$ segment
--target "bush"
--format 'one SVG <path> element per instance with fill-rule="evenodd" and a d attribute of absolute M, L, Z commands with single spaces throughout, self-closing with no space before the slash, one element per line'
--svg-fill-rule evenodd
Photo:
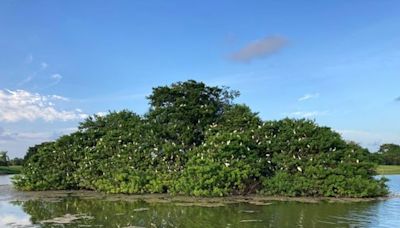
<path fill-rule="evenodd" d="M 329 128 L 316 125 L 313 121 L 286 119 L 275 121 L 263 121 L 245 105 L 234 104 L 232 100 L 239 93 L 225 88 L 209 87 L 202 83 L 188 81 L 155 88 L 150 98 L 150 111 L 143 116 L 139 116 L 127 110 L 112 112 L 105 116 L 92 116 L 81 123 L 77 132 L 61 137 L 54 142 L 44 143 L 30 148 L 26 157 L 21 175 L 17 176 L 14 181 L 17 188 L 24 190 L 73 189 L 87 189 L 111 193 L 160 193 L 183 194 L 198 196 L 220 196 L 256 193 L 272 195 L 299 196 L 364 197 L 387 195 L 385 180 L 374 180 L 374 165 L 369 162 L 370 156 L 368 151 L 353 143 L 347 143 L 338 134 Z"/>

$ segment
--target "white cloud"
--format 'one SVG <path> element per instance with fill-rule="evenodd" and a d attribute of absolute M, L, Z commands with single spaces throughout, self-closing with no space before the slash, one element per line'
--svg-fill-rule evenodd
<path fill-rule="evenodd" d="M 57 73 L 52 75 L 51 76 L 52 79 L 60 81 L 63 77 L 61 76 L 63 75 L 61 75 Z"/>
<path fill-rule="evenodd" d="M 97 112 L 96 115 L 102 117 L 107 115 L 109 113 L 107 112 Z"/>
<path fill-rule="evenodd" d="M 72 133 L 78 130 L 78 127 L 71 127 L 55 129 L 51 131 L 39 131 L 35 130 L 29 131 L 22 131 L 16 132 L 9 129 L 3 129 L 0 125 L 0 150 L 4 150 L 8 151 L 11 158 L 16 157 L 23 157 L 28 148 L 34 145 L 55 140 L 61 136 Z"/>
<path fill-rule="evenodd" d="M 325 113 L 327 112 L 313 111 L 296 111 L 298 112 L 294 112 L 287 114 L 289 117 L 300 118 L 312 118 L 318 116 L 327 114 Z"/>
<path fill-rule="evenodd" d="M 47 132 L 21 132 L 19 133 L 7 131 L 0 127 L 0 144 L 11 141 L 46 141 L 50 140 L 51 136 L 52 135 Z"/>
<path fill-rule="evenodd" d="M 400 135 L 398 135 L 391 133 L 372 132 L 361 130 L 335 130 L 340 133 L 344 139 L 353 141 L 365 147 L 366 147 L 372 151 L 377 151 L 380 145 L 384 144 L 385 143 L 393 143 L 400 144 Z"/>
<path fill-rule="evenodd" d="M 61 80 L 62 79 L 62 75 L 61 75 L 57 73 L 58 74 L 54 74 L 50 77 L 57 80 Z"/>
<path fill-rule="evenodd" d="M 57 95 L 51 95 L 50 98 L 57 100 L 65 101 L 69 101 L 69 99 L 65 97 Z"/>
<path fill-rule="evenodd" d="M 313 94 L 306 94 L 298 99 L 298 101 L 305 101 L 311 99 L 317 98 L 319 97 L 319 93 L 315 93 Z"/>
<path fill-rule="evenodd" d="M 277 52 L 283 48 L 287 45 L 287 39 L 283 37 L 277 36 L 271 36 L 263 38 L 262 40 L 258 40 L 248 44 L 236 52 L 235 52 L 230 55 L 230 59 L 240 62 L 248 63 L 255 59 L 259 58 L 263 58 L 268 56 Z"/>
<path fill-rule="evenodd" d="M 65 121 L 73 120 L 82 119 L 88 116 L 80 111 L 70 111 L 60 110 L 56 109 L 55 104 L 51 101 L 64 100 L 68 99 L 57 95 L 53 95 L 47 96 L 36 93 L 31 93 L 27 91 L 23 90 L 18 90 L 14 91 L 8 90 L 0 90 L 0 121 L 9 122 L 14 122 L 22 120 L 35 121 L 33 120 L 41 119 L 47 121 L 54 121 L 58 120 Z"/>
<path fill-rule="evenodd" d="M 49 88 L 54 86 L 56 85 L 62 80 L 63 76 L 61 74 L 57 73 L 55 74 L 53 74 L 49 77 L 53 80 L 52 81 L 47 87 L 44 88 Z"/>
<path fill-rule="evenodd" d="M 48 65 L 46 62 L 42 62 L 40 65 L 42 70 L 43 70 L 47 69 Z"/>

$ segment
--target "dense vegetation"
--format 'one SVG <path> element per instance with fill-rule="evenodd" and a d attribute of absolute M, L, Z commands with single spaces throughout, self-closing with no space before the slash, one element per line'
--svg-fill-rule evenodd
<path fill-rule="evenodd" d="M 400 165 L 379 165 L 377 168 L 377 173 L 381 175 L 399 174 L 400 174 Z"/>
<path fill-rule="evenodd" d="M 383 144 L 378 151 L 379 152 L 373 153 L 371 155 L 371 159 L 372 161 L 382 165 L 400 165 L 400 145 L 394 144 Z"/>
<path fill-rule="evenodd" d="M 23 160 L 19 158 L 17 158 L 9 159 L 8 155 L 6 154 L 9 152 L 5 151 L 0 151 L 0 175 L 11 174 L 15 174 L 20 173 L 22 162 L 23 164 Z"/>
<path fill-rule="evenodd" d="M 245 105 L 235 104 L 232 100 L 240 94 L 225 88 L 213 87 L 192 80 L 155 88 L 149 97 L 150 109 L 143 117 L 129 111 L 111 112 L 105 116 L 92 116 L 81 123 L 77 132 L 62 137 L 57 140 L 32 147 L 27 155 L 22 174 L 15 179 L 15 186 L 23 190 L 74 189 L 88 189 L 113 193 L 160 193 L 183 194 L 198 196 L 218 196 L 255 193 L 273 195 L 304 196 L 361 197 L 381 196 L 387 194 L 385 179 L 377 180 L 373 178 L 375 167 L 369 160 L 369 152 L 355 144 L 345 142 L 339 134 L 326 127 L 321 127 L 309 120 L 284 119 L 277 121 L 263 121 Z"/>
<path fill-rule="evenodd" d="M 6 151 L 0 151 L 0 166 L 8 166 L 9 164 L 9 158 Z"/>
<path fill-rule="evenodd" d="M 0 166 L 0 175 L 19 174 L 21 172 L 22 166 Z"/>

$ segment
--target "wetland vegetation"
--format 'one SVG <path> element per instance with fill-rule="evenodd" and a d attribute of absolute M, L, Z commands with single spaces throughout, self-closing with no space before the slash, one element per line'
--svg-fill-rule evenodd
<path fill-rule="evenodd" d="M 21 172 L 22 166 L 0 166 L 0 175 L 19 174 Z"/>
<path fill-rule="evenodd" d="M 289 196 L 364 197 L 385 196 L 388 192 L 384 179 L 374 179 L 376 165 L 370 162 L 369 151 L 354 143 L 343 140 L 340 135 L 328 127 L 319 126 L 313 121 L 302 119 L 288 119 L 264 121 L 246 105 L 233 102 L 240 93 L 223 87 L 208 86 L 203 83 L 191 80 L 153 88 L 153 93 L 148 97 L 150 106 L 149 110 L 145 115 L 141 116 L 127 110 L 112 112 L 105 116 L 93 115 L 80 124 L 77 132 L 64 136 L 53 142 L 44 143 L 31 148 L 26 156 L 22 174 L 15 177 L 14 184 L 19 190 L 75 190 L 79 189 L 92 190 L 110 193 L 167 193 L 175 195 L 208 196 L 244 195 L 251 194 Z"/>
<path fill-rule="evenodd" d="M 400 205 L 400 175 L 388 175 L 388 186 L 391 192 L 389 197 L 381 199 L 347 199 L 330 197 L 326 198 L 288 197 L 275 197 L 258 195 L 248 196 L 208 197 L 173 196 L 166 194 L 147 194 L 143 195 L 109 194 L 91 191 L 43 191 L 27 192 L 16 191 L 11 187 L 9 176 L 0 176 L 0 227 L 122 227 L 126 228 L 131 227 L 298 227 L 396 227 L 398 223 L 398 209 Z"/>

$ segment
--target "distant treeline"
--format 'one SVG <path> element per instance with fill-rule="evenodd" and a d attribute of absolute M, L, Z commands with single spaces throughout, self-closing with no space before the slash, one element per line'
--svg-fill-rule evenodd
<path fill-rule="evenodd" d="M 383 144 L 382 146 L 381 144 L 379 151 L 375 153 L 371 153 L 371 161 L 382 165 L 400 165 L 400 145 L 394 144 Z"/>
<path fill-rule="evenodd" d="M 23 163 L 23 159 L 21 158 L 17 158 L 9 159 L 9 156 L 6 154 L 9 152 L 5 151 L 0 151 L 0 166 L 21 166 Z"/>
<path fill-rule="evenodd" d="M 269 195 L 303 196 L 362 197 L 374 197 L 388 194 L 384 179 L 374 179 L 376 164 L 372 163 L 370 153 L 365 149 L 356 144 L 344 141 L 339 134 L 326 127 L 322 127 L 309 120 L 286 119 L 275 121 L 264 121 L 246 105 L 232 102 L 240 94 L 223 87 L 213 87 L 191 80 L 153 88 L 153 92 L 149 97 L 150 110 L 144 115 L 140 116 L 130 111 L 111 112 L 105 116 L 91 116 L 79 125 L 79 130 L 69 135 L 63 136 L 54 142 L 44 143 L 31 148 L 27 154 L 22 173 L 15 180 L 15 185 L 21 190 L 88 189 L 112 193 L 164 193 L 200 196 L 219 196 L 255 193 Z"/>

